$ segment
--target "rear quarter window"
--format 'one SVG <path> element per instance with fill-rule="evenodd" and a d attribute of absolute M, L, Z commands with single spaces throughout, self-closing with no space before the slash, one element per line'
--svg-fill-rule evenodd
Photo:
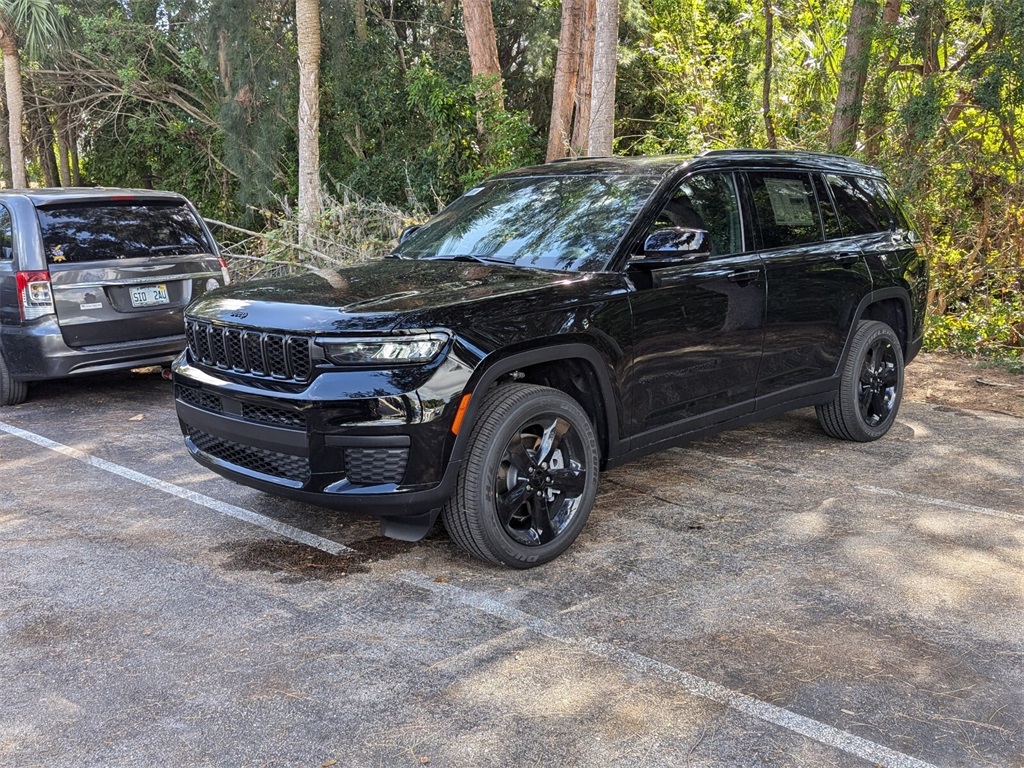
<path fill-rule="evenodd" d="M 188 206 L 180 203 L 106 202 L 40 207 L 38 214 L 47 261 L 51 264 L 93 262 L 210 253 L 210 248 L 197 219 Z"/>
<path fill-rule="evenodd" d="M 0 260 L 11 260 L 13 256 L 12 221 L 11 216 L 8 210 L 5 206 L 0 205 Z"/>
<path fill-rule="evenodd" d="M 843 176 L 828 174 L 826 180 L 835 201 L 835 207 L 844 236 L 861 235 L 887 231 L 897 218 L 887 202 L 886 197 L 890 194 L 881 180 L 865 177 Z"/>

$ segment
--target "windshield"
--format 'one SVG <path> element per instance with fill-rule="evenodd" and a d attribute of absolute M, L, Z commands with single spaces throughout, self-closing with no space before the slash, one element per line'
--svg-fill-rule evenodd
<path fill-rule="evenodd" d="M 604 269 L 629 225 L 657 185 L 660 178 L 643 176 L 548 176 L 491 180 L 470 190 L 430 220 L 399 246 L 397 256 L 419 259 L 473 259 L 553 270 L 594 271 Z"/>

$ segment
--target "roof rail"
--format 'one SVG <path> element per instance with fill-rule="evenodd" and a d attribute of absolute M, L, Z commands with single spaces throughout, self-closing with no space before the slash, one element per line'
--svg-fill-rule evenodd
<path fill-rule="evenodd" d="M 546 162 L 546 164 L 552 164 L 582 160 L 592 160 L 613 159 L 615 156 L 607 155 L 602 156 L 573 156 L 556 158 Z"/>
<path fill-rule="evenodd" d="M 859 162 L 853 158 L 843 155 L 799 149 L 741 148 L 732 148 L 728 149 L 719 149 L 705 150 L 699 153 L 698 157 L 719 156 L 732 156 L 776 154 L 782 156 L 803 156 L 829 158 L 833 159 L 838 158 Z"/>

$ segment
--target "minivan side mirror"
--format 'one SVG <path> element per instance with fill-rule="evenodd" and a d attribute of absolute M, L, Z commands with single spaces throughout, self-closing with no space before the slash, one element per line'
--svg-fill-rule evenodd
<path fill-rule="evenodd" d="M 711 239 L 707 230 L 684 227 L 668 227 L 655 230 L 646 237 L 643 247 L 643 253 L 633 256 L 630 261 L 630 265 L 636 267 L 658 268 L 681 264 L 694 263 L 705 260 L 711 256 Z"/>

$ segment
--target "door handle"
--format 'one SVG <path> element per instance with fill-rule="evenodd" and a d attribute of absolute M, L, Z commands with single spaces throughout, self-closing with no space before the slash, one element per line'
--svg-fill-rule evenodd
<path fill-rule="evenodd" d="M 744 285 L 755 279 L 759 275 L 759 270 L 743 269 L 736 269 L 728 277 L 728 281 L 743 285 Z"/>
<path fill-rule="evenodd" d="M 832 258 L 835 263 L 848 268 L 854 265 L 860 258 L 860 253 L 843 252 L 832 254 Z"/>

